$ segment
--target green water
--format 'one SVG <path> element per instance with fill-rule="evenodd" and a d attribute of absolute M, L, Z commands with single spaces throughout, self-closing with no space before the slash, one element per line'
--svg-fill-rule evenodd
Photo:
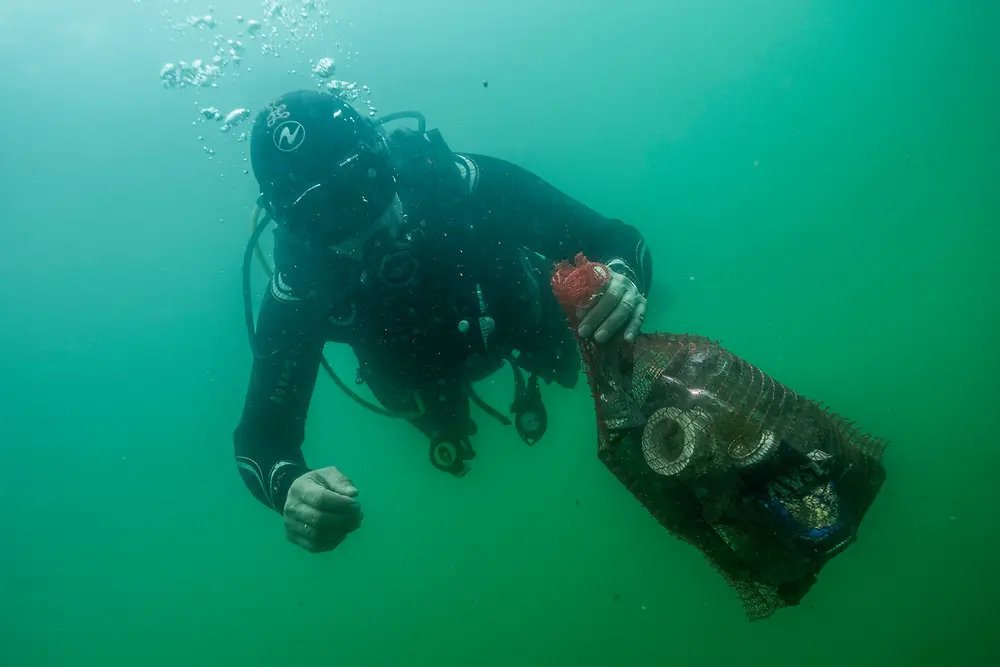
<path fill-rule="evenodd" d="M 0 7 L 4 140 L 0 161 L 6 241 L 0 250 L 1 369 L 0 666 L 349 665 L 463 666 L 646 665 L 1000 665 L 998 553 L 998 298 L 998 5 L 989 2 L 701 1 L 334 2 L 328 27 L 268 58 L 251 44 L 237 79 L 230 68 L 216 90 L 164 90 L 157 79 L 164 62 L 211 57 L 204 32 L 171 30 L 168 23 L 214 11 L 220 31 L 235 31 L 234 15 L 262 16 L 258 1 L 10 1 Z M 510 430 L 481 418 L 474 470 L 459 481 L 431 468 L 424 441 L 411 427 L 364 412 L 321 378 L 308 421 L 307 461 L 343 469 L 360 488 L 365 525 L 334 553 L 312 556 L 285 543 L 280 518 L 254 502 L 235 473 L 231 441 L 251 363 L 241 312 L 239 266 L 255 191 L 241 143 L 198 119 L 200 106 L 257 108 L 287 88 L 313 85 L 307 59 L 337 57 L 340 77 L 368 85 L 379 112 L 420 108 L 454 149 L 488 153 L 517 162 L 590 205 L 643 229 L 654 252 L 656 276 L 647 328 L 709 335 L 797 390 L 831 405 L 892 443 L 886 454 L 888 482 L 864 523 L 858 543 L 828 566 L 802 606 L 749 625 L 736 597 L 697 552 L 668 536 L 597 461 L 591 399 L 583 386 L 573 393 L 544 387 L 551 420 L 546 440 L 528 450 Z M 510 378 L 503 373 L 481 390 L 498 407 L 510 400 Z M 353 378 L 350 351 L 328 349 L 334 368 Z"/>

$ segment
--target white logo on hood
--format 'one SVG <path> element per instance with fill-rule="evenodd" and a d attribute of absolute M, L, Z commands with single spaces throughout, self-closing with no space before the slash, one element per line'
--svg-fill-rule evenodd
<path fill-rule="evenodd" d="M 296 150 L 303 144 L 305 137 L 305 129 L 302 124 L 296 121 L 285 121 L 276 127 L 273 132 L 273 140 L 276 147 L 283 152 L 291 152 Z"/>

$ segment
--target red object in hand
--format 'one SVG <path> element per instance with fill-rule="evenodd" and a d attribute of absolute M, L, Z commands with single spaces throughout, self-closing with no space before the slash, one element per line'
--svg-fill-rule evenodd
<path fill-rule="evenodd" d="M 606 265 L 589 261 L 582 253 L 577 255 L 573 264 L 564 261 L 558 265 L 552 279 L 552 290 L 574 328 L 579 325 L 578 313 L 589 306 L 611 278 L 612 271 Z"/>

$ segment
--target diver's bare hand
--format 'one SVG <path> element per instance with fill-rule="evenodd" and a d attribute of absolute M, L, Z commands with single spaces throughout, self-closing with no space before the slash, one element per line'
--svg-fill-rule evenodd
<path fill-rule="evenodd" d="M 578 333 L 581 338 L 586 338 L 592 334 L 596 342 L 603 343 L 609 340 L 624 327 L 624 340 L 633 343 L 641 328 L 646 310 L 646 299 L 631 280 L 625 275 L 612 271 L 611 276 L 601 292 L 595 298 L 595 303 L 584 313 L 579 314 L 583 317 L 578 328 Z"/>
<path fill-rule="evenodd" d="M 335 548 L 352 532 L 359 528 L 363 517 L 360 505 L 356 499 L 358 492 L 351 481 L 333 466 L 306 473 L 294 480 L 289 490 L 283 511 L 287 540 L 313 553 L 329 551 Z"/>

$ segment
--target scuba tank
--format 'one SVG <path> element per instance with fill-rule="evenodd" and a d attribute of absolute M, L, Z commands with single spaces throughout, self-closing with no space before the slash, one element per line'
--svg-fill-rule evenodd
<path fill-rule="evenodd" d="M 403 111 L 382 116 L 374 122 L 380 126 L 406 119 L 417 120 L 417 129 L 398 128 L 388 134 L 387 141 L 390 148 L 390 157 L 396 172 L 397 188 L 401 199 L 421 213 L 431 206 L 453 204 L 465 197 L 467 193 L 452 152 L 438 129 L 427 130 L 424 115 L 416 111 Z"/>

